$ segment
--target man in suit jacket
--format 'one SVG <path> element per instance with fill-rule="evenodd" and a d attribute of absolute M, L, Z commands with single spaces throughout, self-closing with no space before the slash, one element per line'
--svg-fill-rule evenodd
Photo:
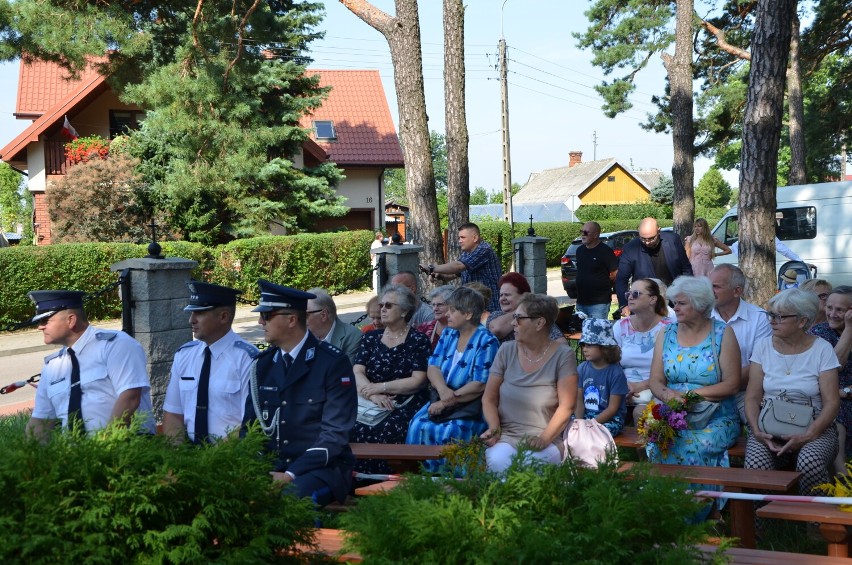
<path fill-rule="evenodd" d="M 336 305 L 330 295 L 323 288 L 313 288 L 307 291 L 316 297 L 307 301 L 307 327 L 318 340 L 326 342 L 343 351 L 349 357 L 350 362 L 354 364 L 362 333 L 359 329 L 342 321 L 337 315 Z"/>
<path fill-rule="evenodd" d="M 693 274 L 691 265 L 679 236 L 673 232 L 662 232 L 654 218 L 644 218 L 639 225 L 639 237 L 632 240 L 625 245 L 621 254 L 615 284 L 616 295 L 623 315 L 629 314 L 625 293 L 629 290 L 630 279 L 657 278 L 668 286 L 679 276 Z"/>
<path fill-rule="evenodd" d="M 332 345 L 318 340 L 306 328 L 307 304 L 315 295 L 259 279 L 261 299 L 257 309 L 269 347 L 258 356 L 243 419 L 243 435 L 247 426 L 257 420 L 268 439 L 266 448 L 275 455 L 272 476 L 281 483 L 294 485 L 297 496 L 311 498 L 317 506 L 323 506 L 335 499 L 342 502 L 350 491 L 355 460 L 349 447 L 349 436 L 356 419 L 357 396 L 352 366 L 345 354 Z"/>

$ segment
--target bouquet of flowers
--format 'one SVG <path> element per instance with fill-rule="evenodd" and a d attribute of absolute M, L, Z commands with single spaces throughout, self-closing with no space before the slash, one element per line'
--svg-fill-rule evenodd
<path fill-rule="evenodd" d="M 673 398 L 663 404 L 654 400 L 648 403 L 637 423 L 637 431 L 645 440 L 656 444 L 665 457 L 674 440 L 678 436 L 680 431 L 688 429 L 687 414 L 691 408 L 703 400 L 701 396 L 688 390 L 681 398 Z"/>

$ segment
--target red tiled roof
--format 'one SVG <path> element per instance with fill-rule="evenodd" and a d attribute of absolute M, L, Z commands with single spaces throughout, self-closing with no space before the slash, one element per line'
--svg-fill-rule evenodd
<path fill-rule="evenodd" d="M 77 79 L 70 79 L 68 72 L 56 63 L 37 60 L 27 63 L 22 61 L 19 68 L 19 83 L 15 116 L 24 119 L 28 118 L 36 119 L 70 94 L 80 89 L 81 85 L 90 83 L 100 76 L 96 69 L 91 65 L 82 71 Z"/>
<path fill-rule="evenodd" d="M 303 127 L 311 128 L 313 120 L 333 120 L 337 141 L 316 140 L 318 145 L 329 155 L 329 159 L 340 165 L 382 165 L 390 167 L 401 167 L 405 164 L 378 70 L 324 70 L 308 69 L 308 74 L 319 74 L 321 86 L 332 86 L 326 101 L 312 115 L 303 117 L 301 121 Z"/>

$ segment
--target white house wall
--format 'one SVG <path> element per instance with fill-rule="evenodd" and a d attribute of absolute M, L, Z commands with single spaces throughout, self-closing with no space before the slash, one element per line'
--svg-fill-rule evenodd
<path fill-rule="evenodd" d="M 361 210 L 370 209 L 374 210 L 373 216 L 378 224 L 373 229 L 382 229 L 384 216 L 384 201 L 383 168 L 359 168 L 357 169 L 344 169 L 345 179 L 341 181 L 337 188 L 337 193 L 346 198 L 345 205 L 353 209 Z"/>

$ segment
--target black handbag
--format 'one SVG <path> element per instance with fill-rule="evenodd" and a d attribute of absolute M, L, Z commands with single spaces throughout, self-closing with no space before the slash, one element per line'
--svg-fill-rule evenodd
<path fill-rule="evenodd" d="M 446 409 L 437 415 L 429 414 L 429 419 L 436 423 L 444 423 L 448 421 L 456 419 L 473 420 L 482 420 L 482 397 L 480 394 L 476 399 L 466 402 L 460 402 L 451 408 Z M 430 391 L 430 404 L 441 400 L 437 390 L 433 388 Z"/>

